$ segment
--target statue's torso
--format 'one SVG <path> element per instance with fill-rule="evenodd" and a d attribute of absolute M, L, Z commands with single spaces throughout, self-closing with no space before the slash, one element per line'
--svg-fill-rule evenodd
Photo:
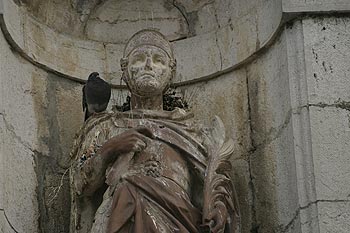
<path fill-rule="evenodd" d="M 188 193 L 189 185 L 189 172 L 187 164 L 185 160 L 179 152 L 165 143 L 155 140 L 150 140 L 147 144 L 146 149 L 134 155 L 134 158 L 129 168 L 130 171 L 135 171 L 139 172 L 143 175 L 151 176 L 155 178 L 162 177 L 172 180 Z"/>
<path fill-rule="evenodd" d="M 138 118 L 128 117 L 129 118 L 110 117 L 105 120 L 97 122 L 91 122 L 92 128 L 86 132 L 84 142 L 79 150 L 81 154 L 90 147 L 96 145 L 102 145 L 108 140 L 128 130 L 139 127 L 145 127 L 152 128 L 155 134 L 160 133 L 154 138 L 147 138 L 147 147 L 140 152 L 117 155 L 117 159 L 110 166 L 106 171 L 106 182 L 109 187 L 104 195 L 103 201 L 96 212 L 94 223 L 90 232 L 99 232 L 106 227 L 107 220 L 111 210 L 113 195 L 126 183 L 140 179 L 136 185 L 142 189 L 149 187 L 160 187 L 158 190 L 167 189 L 174 195 L 178 198 L 190 204 L 192 198 L 190 182 L 194 173 L 189 171 L 194 168 L 193 160 L 195 155 L 189 156 L 190 152 L 184 149 L 189 147 L 190 142 L 183 138 L 186 133 L 168 128 L 167 124 L 170 123 L 177 127 L 173 121 Z M 178 130 L 183 126 L 186 130 L 187 124 L 179 123 Z M 187 207 L 192 209 L 197 217 L 198 211 L 193 207 Z M 152 183 L 142 184 L 139 182 L 148 182 L 153 179 Z M 198 150 L 197 144 L 193 144 L 194 150 Z M 84 219 L 82 211 L 81 221 Z"/>

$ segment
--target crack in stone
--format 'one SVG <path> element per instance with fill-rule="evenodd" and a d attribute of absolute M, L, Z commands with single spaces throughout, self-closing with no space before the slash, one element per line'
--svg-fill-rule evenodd
<path fill-rule="evenodd" d="M 300 207 L 296 210 L 294 215 L 293 216 L 293 217 L 289 223 L 284 227 L 283 228 L 281 231 L 281 233 L 287 232 L 294 223 L 296 219 L 297 219 L 300 214 L 300 211 L 308 208 L 312 205 L 315 204 L 317 204 L 317 201 L 313 201 L 315 202 L 311 202 L 306 205 L 307 206 Z"/>
<path fill-rule="evenodd" d="M 254 178 L 252 173 L 251 164 L 251 158 L 252 154 L 248 152 L 248 165 L 249 179 L 248 186 L 251 192 L 252 200 L 252 204 L 251 208 L 252 220 L 251 218 L 252 223 L 250 231 L 252 233 L 257 233 L 259 229 L 259 225 L 257 222 L 256 203 L 256 199 L 255 194 L 256 192 L 253 180 Z M 253 134 L 252 130 L 251 111 L 250 98 L 249 89 L 249 85 L 248 72 L 246 67 L 245 71 L 246 75 L 245 74 L 246 80 L 247 94 L 248 114 L 248 118 L 250 133 L 251 135 Z M 251 141 L 252 139 L 250 135 L 250 137 Z"/>
<path fill-rule="evenodd" d="M 224 69 L 223 68 L 223 58 L 221 49 L 218 42 L 218 31 L 216 31 L 215 36 L 216 45 L 218 49 L 220 58 L 220 70 Z"/>
<path fill-rule="evenodd" d="M 329 202 L 333 203 L 346 202 L 350 202 L 350 200 L 346 199 L 332 200 L 324 200 L 320 199 L 322 200 L 317 200 L 316 203 L 321 202 Z"/>
<path fill-rule="evenodd" d="M 4 113 L 0 113 L 1 118 L 2 117 L 5 124 L 6 129 L 12 134 L 14 138 L 18 140 L 18 142 L 22 144 L 22 145 L 28 149 L 33 152 L 34 151 L 29 144 L 23 141 L 21 137 L 17 135 L 15 131 L 13 126 L 6 120 L 6 114 Z"/>
<path fill-rule="evenodd" d="M 300 212 L 300 208 L 298 208 L 293 216 L 293 217 L 289 223 L 284 227 L 283 228 L 280 232 L 280 233 L 284 233 L 288 231 L 291 226 L 293 226 L 293 225 L 295 221 L 299 216 Z"/>
<path fill-rule="evenodd" d="M 324 200 L 320 199 L 322 200 L 318 200 L 308 203 L 306 206 L 302 206 L 298 208 L 293 216 L 293 217 L 289 223 L 281 230 L 281 233 L 287 232 L 289 229 L 293 224 L 299 215 L 301 210 L 307 209 L 308 208 L 312 205 L 314 205 L 320 202 L 332 202 L 330 203 L 337 202 L 350 202 L 350 200 Z"/>
<path fill-rule="evenodd" d="M 99 18 L 95 17 L 90 19 L 92 21 L 97 21 L 101 23 L 116 24 L 126 22 L 134 23 L 144 20 L 142 21 L 146 21 L 150 18 L 147 17 L 145 18 L 135 19 L 117 19 L 112 21 L 108 20 L 102 20 Z M 170 20 L 174 21 L 178 20 L 178 18 L 172 17 L 154 17 L 156 18 L 152 18 L 152 20 L 160 20 L 158 21 L 165 20 Z M 187 19 L 186 22 L 188 25 Z"/>
<path fill-rule="evenodd" d="M 185 7 L 180 5 L 180 3 L 179 3 L 175 0 L 173 0 L 173 3 L 172 3 L 175 8 L 181 13 L 185 20 L 188 28 L 190 31 L 191 26 L 190 28 L 190 23 L 188 13 L 186 11 Z M 191 35 L 195 32 L 189 31 L 189 34 Z"/>
<path fill-rule="evenodd" d="M 350 111 L 350 102 L 348 101 L 344 101 L 339 99 L 339 100 L 332 104 L 329 104 L 321 102 L 313 104 L 312 103 L 308 104 L 308 106 L 319 107 L 321 108 L 332 107 L 343 109 L 349 111 Z"/>
<path fill-rule="evenodd" d="M 253 149 L 251 150 L 251 154 L 252 153 L 259 149 L 264 149 L 265 147 L 266 146 L 275 140 L 280 137 L 283 131 L 288 125 L 289 124 L 292 117 L 292 109 L 290 109 L 287 113 L 287 115 L 283 123 L 279 127 L 275 128 L 271 128 L 266 134 L 265 138 L 261 143 L 254 145 L 253 141 Z"/>
<path fill-rule="evenodd" d="M 343 101 L 339 99 L 339 100 L 332 104 L 325 103 L 321 102 L 317 103 L 312 103 L 300 106 L 293 109 L 293 114 L 300 114 L 302 109 L 305 108 L 309 109 L 309 107 L 313 107 L 326 108 L 331 107 L 343 109 L 349 111 L 350 111 L 350 102 L 348 101 Z"/>
<path fill-rule="evenodd" d="M 13 224 L 9 221 L 8 215 L 7 217 L 6 212 L 4 209 L 0 208 L 0 212 L 1 210 L 4 214 L 6 220 L 9 225 L 14 232 L 18 233 L 18 231 L 14 228 Z"/>
<path fill-rule="evenodd" d="M 301 210 L 303 210 L 308 208 L 312 205 L 317 204 L 317 201 L 314 201 L 309 203 L 305 206 L 302 206 L 298 208 Z"/>

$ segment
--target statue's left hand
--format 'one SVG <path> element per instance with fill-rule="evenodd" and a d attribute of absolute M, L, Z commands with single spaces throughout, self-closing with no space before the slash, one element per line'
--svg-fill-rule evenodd
<path fill-rule="evenodd" d="M 224 203 L 220 201 L 216 203 L 214 209 L 210 212 L 208 217 L 207 218 L 208 223 L 210 228 L 210 232 L 213 233 L 222 233 L 224 232 L 227 219 L 228 215 L 227 209 Z"/>

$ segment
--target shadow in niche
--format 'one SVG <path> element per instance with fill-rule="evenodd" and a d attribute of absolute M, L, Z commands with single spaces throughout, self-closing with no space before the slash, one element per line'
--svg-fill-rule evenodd
<path fill-rule="evenodd" d="M 98 207 L 102 204 L 103 198 L 103 196 L 106 191 L 108 187 L 109 186 L 105 183 L 104 183 L 101 188 L 98 189 L 91 198 L 90 200 L 92 204 L 90 205 L 95 209 L 94 214 L 97 211 Z"/>

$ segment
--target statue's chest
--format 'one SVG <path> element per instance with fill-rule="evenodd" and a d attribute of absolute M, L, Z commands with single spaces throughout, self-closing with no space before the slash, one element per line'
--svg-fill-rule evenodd
<path fill-rule="evenodd" d="M 186 189 L 189 185 L 189 171 L 187 163 L 183 157 L 180 152 L 163 142 L 155 140 L 151 140 L 147 143 L 147 147 L 141 152 L 135 154 L 131 164 L 130 163 L 129 171 L 136 171 L 144 175 L 155 177 L 163 177 L 168 178 L 174 181 L 183 188 Z"/>

